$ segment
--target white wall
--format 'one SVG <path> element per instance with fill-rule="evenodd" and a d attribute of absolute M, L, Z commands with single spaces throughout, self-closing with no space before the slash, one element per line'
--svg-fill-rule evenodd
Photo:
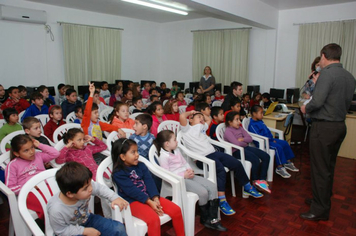
<path fill-rule="evenodd" d="M 277 88 L 286 88 L 295 86 L 295 81 L 297 58 L 298 35 L 299 27 L 292 24 L 296 23 L 308 23 L 330 21 L 335 21 L 352 19 L 356 19 L 356 2 L 351 3 L 338 4 L 316 7 L 289 10 L 279 11 L 279 21 L 277 45 L 277 52 L 275 84 Z"/>

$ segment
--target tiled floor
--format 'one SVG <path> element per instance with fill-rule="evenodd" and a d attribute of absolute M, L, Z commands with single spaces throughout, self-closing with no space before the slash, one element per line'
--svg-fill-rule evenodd
<path fill-rule="evenodd" d="M 198 222 L 196 227 L 198 236 L 221 235 L 321 235 L 356 235 L 356 160 L 353 160 L 339 157 L 336 166 L 334 186 L 334 194 L 332 198 L 332 208 L 329 221 L 311 222 L 299 218 L 299 214 L 308 210 L 308 206 L 304 203 L 304 199 L 311 196 L 309 151 L 308 144 L 293 146 L 292 147 L 296 155 L 295 164 L 301 171 L 298 173 L 292 173 L 291 179 L 283 179 L 275 174 L 274 180 L 270 185 L 273 194 L 267 195 L 260 199 L 241 199 L 241 188 L 237 187 L 238 194 L 236 198 L 231 196 L 231 192 L 229 187 L 227 193 L 227 198 L 231 206 L 238 212 L 232 216 L 226 216 L 222 215 L 222 224 L 230 230 L 227 232 L 221 233 L 201 227 Z M 0 206 L 0 235 L 8 235 L 8 208 L 5 203 Z M 162 235 L 172 235 L 171 224 L 162 226 Z M 298 128 L 293 130 L 293 136 L 298 135 Z M 299 136 L 303 136 L 302 131 Z M 226 185 L 230 187 L 230 182 Z"/>

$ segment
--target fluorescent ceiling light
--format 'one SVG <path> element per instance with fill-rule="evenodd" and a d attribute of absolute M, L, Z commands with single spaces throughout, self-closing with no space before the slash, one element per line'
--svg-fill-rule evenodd
<path fill-rule="evenodd" d="M 189 11 L 188 7 L 186 5 L 175 2 L 170 1 L 166 0 L 148 0 L 151 2 L 157 3 L 161 5 L 163 5 L 174 8 L 175 9 L 177 9 L 185 11 Z"/>
<path fill-rule="evenodd" d="M 121 0 L 127 2 L 144 6 L 153 8 L 170 12 L 183 15 L 188 15 L 188 13 L 183 11 L 167 7 L 155 4 L 142 1 L 138 0 Z"/>

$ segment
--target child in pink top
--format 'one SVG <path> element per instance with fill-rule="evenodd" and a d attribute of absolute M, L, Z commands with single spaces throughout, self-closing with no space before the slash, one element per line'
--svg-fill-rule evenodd
<path fill-rule="evenodd" d="M 176 98 L 178 102 L 178 106 L 187 105 L 186 100 L 185 102 L 183 92 L 179 92 L 176 94 Z"/>
<path fill-rule="evenodd" d="M 50 146 L 42 144 L 38 141 L 34 139 L 33 140 L 27 135 L 17 135 L 12 139 L 11 144 L 11 160 L 7 166 L 5 172 L 5 184 L 17 195 L 18 195 L 23 185 L 30 179 L 35 175 L 45 170 L 44 164 L 58 157 L 59 153 L 56 149 Z M 41 205 L 35 196 L 30 194 L 27 200 L 27 204 L 28 208 L 35 211 L 40 219 L 43 219 L 43 211 Z M 41 149 L 43 152 L 36 152 L 35 148 Z"/>
<path fill-rule="evenodd" d="M 168 119 L 167 118 L 164 114 L 164 111 L 161 102 L 156 101 L 151 104 L 150 105 L 147 110 L 148 110 L 148 112 L 152 117 L 153 123 L 152 121 L 151 132 L 156 138 L 159 124 L 164 121 Z"/>
<path fill-rule="evenodd" d="M 115 109 L 114 114 L 111 118 L 111 124 L 118 127 L 119 128 L 124 128 L 133 129 L 133 124 L 134 126 L 135 122 L 133 119 L 129 118 L 129 108 L 128 104 L 124 103 L 119 103 L 115 106 L 114 111 Z"/>
<path fill-rule="evenodd" d="M 146 82 L 144 85 L 144 89 L 141 93 L 143 99 L 149 99 L 150 97 L 149 90 L 150 92 L 151 87 L 149 82 Z"/>
<path fill-rule="evenodd" d="M 93 157 L 93 154 L 98 153 L 107 149 L 107 145 L 97 138 L 92 137 L 88 135 L 84 135 L 83 130 L 76 128 L 72 128 L 63 136 L 63 140 L 66 145 L 60 152 L 60 154 L 56 161 L 57 164 L 62 164 L 70 161 L 74 161 L 84 165 L 89 168 L 93 175 L 93 180 L 97 179 L 96 178 L 96 174 L 98 166 Z M 84 145 L 89 142 L 91 142 L 95 145 Z"/>

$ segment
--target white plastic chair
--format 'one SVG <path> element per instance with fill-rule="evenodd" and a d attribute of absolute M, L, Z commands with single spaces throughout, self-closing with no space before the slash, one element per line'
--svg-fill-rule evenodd
<path fill-rule="evenodd" d="M 181 114 L 185 112 L 187 107 L 187 105 L 181 105 L 183 106 L 179 106 L 179 113 Z"/>
<path fill-rule="evenodd" d="M 147 230 L 147 226 L 145 222 L 131 215 L 130 205 L 127 209 L 123 210 L 123 214 L 116 208 L 113 219 L 115 220 L 119 220 L 123 219 L 126 227 L 126 231 L 129 236 L 142 236 L 146 234 Z M 176 203 L 178 206 L 182 206 L 182 201 L 180 191 L 181 190 L 179 181 L 164 173 L 159 172 L 148 160 L 141 156 L 140 155 L 139 161 L 144 163 L 150 171 L 152 173 L 158 177 L 168 182 L 172 185 L 172 202 Z M 112 181 L 111 176 L 113 169 L 113 165 L 111 156 L 107 157 L 99 166 L 97 170 L 97 174 L 96 179 L 97 182 L 103 184 L 107 184 L 103 176 L 105 172 L 110 178 L 110 181 Z M 171 220 L 171 219 L 168 215 L 164 214 L 163 216 L 160 216 L 161 225 Z M 112 182 L 111 184 L 114 186 L 115 192 L 117 192 L 117 186 Z"/>
<path fill-rule="evenodd" d="M 194 235 L 195 223 L 195 207 L 196 203 L 199 199 L 198 195 L 192 192 L 187 192 L 186 189 L 184 178 L 173 173 L 161 167 L 155 162 L 155 156 L 159 160 L 156 147 L 152 145 L 149 151 L 149 159 L 152 165 L 159 171 L 171 176 L 179 181 L 181 185 L 181 195 L 183 207 L 183 215 L 186 235 Z M 162 180 L 161 196 L 170 196 L 172 189 L 170 185 L 166 182 Z"/>
<path fill-rule="evenodd" d="M 30 231 L 23 220 L 20 214 L 18 206 L 18 202 L 17 197 L 13 191 L 9 188 L 2 182 L 0 180 L 0 190 L 8 199 L 10 211 L 9 226 L 9 236 L 13 236 L 14 234 L 19 235 L 31 235 Z M 5 171 L 7 165 L 10 161 L 10 152 L 4 152 L 0 157 L 0 168 L 4 170 Z M 30 214 L 32 218 L 36 219 L 37 215 L 35 211 L 30 211 Z"/>
<path fill-rule="evenodd" d="M 212 107 L 221 107 L 223 102 L 221 101 L 215 101 L 212 103 Z"/>
<path fill-rule="evenodd" d="M 18 117 L 19 119 L 19 123 L 21 123 L 21 119 L 24 114 L 26 110 L 23 110 L 23 111 L 19 113 Z"/>
<path fill-rule="evenodd" d="M 0 119 L 0 129 L 5 123 L 6 125 L 6 120 L 4 119 Z"/>
<path fill-rule="evenodd" d="M 101 112 L 100 112 L 99 116 L 99 120 L 102 122 L 110 123 L 109 122 L 109 116 L 112 112 L 114 108 L 112 107 L 108 107 L 105 109 Z"/>
<path fill-rule="evenodd" d="M 169 100 L 167 99 L 163 101 L 163 108 L 165 105 Z"/>
<path fill-rule="evenodd" d="M 43 128 L 49 120 L 50 118 L 48 114 L 41 114 L 34 117 L 36 118 L 40 121 L 41 125 L 41 128 L 43 134 Z"/>
<path fill-rule="evenodd" d="M 106 140 L 107 148 L 110 152 L 111 151 L 112 143 L 113 142 L 114 142 L 119 139 L 118 134 L 118 132 L 116 131 L 114 131 L 112 132 L 108 135 Z M 126 138 L 129 138 L 133 133 L 134 135 L 135 131 L 131 129 L 124 128 L 120 129 L 126 133 Z"/>
<path fill-rule="evenodd" d="M 79 124 L 74 123 L 70 123 L 68 124 L 64 124 L 60 126 L 54 131 L 53 136 L 53 140 L 55 144 L 59 142 L 58 137 L 58 136 L 63 137 L 63 136 L 68 130 L 73 128 L 77 128 L 81 129 L 81 125 Z"/>
<path fill-rule="evenodd" d="M 143 98 L 142 101 L 145 106 L 148 102 L 150 100 L 148 99 L 147 99 Z"/>
<path fill-rule="evenodd" d="M 180 123 L 176 121 L 171 120 L 167 120 L 160 123 L 159 127 L 158 125 L 157 133 L 158 133 L 163 130 L 170 130 L 174 132 L 177 137 L 178 131 L 179 133 L 181 126 L 180 128 Z"/>
<path fill-rule="evenodd" d="M 66 123 L 74 123 L 74 121 L 76 118 L 75 112 L 74 111 L 70 113 L 67 115 L 65 122 L 66 120 Z"/>
<path fill-rule="evenodd" d="M 18 130 L 20 131 L 16 131 L 9 134 L 5 136 L 2 140 L 0 144 L 0 149 L 1 153 L 6 153 L 6 144 L 10 144 L 12 139 L 16 136 L 21 134 L 25 134 L 25 131 L 23 130 Z"/>
<path fill-rule="evenodd" d="M 232 148 L 229 146 L 225 144 L 219 142 L 210 138 L 208 138 L 209 142 L 213 145 L 220 147 L 224 149 L 226 154 L 228 154 L 232 156 Z M 225 167 L 226 172 L 228 172 L 230 171 L 231 183 L 231 188 L 232 194 L 235 198 L 236 197 L 235 184 L 235 180 L 234 171 L 231 171 L 227 168 Z M 181 149 L 182 146 L 186 147 L 184 145 L 184 140 L 182 135 L 182 131 L 179 131 L 177 137 L 178 144 Z M 191 167 L 195 166 L 194 167 L 193 169 L 195 173 L 199 173 L 199 168 L 195 164 L 190 161 L 191 162 L 187 162 L 191 165 Z M 204 177 L 207 174 L 205 169 L 203 169 L 204 173 Z M 247 175 L 249 175 L 250 171 L 247 172 Z M 189 150 L 191 153 L 195 153 L 193 152 Z M 187 150 L 188 150 L 188 148 L 184 148 Z M 217 180 L 213 181 L 215 183 L 216 181 Z M 244 198 L 244 193 L 243 196 Z"/>
<path fill-rule="evenodd" d="M 131 115 L 133 112 L 135 108 L 136 107 L 132 105 L 132 106 L 129 107 L 129 114 Z"/>
<path fill-rule="evenodd" d="M 193 98 L 193 94 L 189 93 L 187 93 L 186 95 L 185 93 L 185 98 L 193 99 L 191 98 Z"/>
<path fill-rule="evenodd" d="M 135 113 L 134 113 L 130 115 L 129 114 L 129 118 L 133 119 L 134 121 L 136 117 L 141 114 L 145 114 L 141 112 L 137 112 Z"/>
<path fill-rule="evenodd" d="M 192 100 L 190 98 L 186 98 L 186 96 L 184 99 L 187 105 L 189 105 L 190 104 Z"/>
<path fill-rule="evenodd" d="M 110 97 L 108 97 L 104 99 L 106 105 L 109 105 L 110 99 Z"/>

